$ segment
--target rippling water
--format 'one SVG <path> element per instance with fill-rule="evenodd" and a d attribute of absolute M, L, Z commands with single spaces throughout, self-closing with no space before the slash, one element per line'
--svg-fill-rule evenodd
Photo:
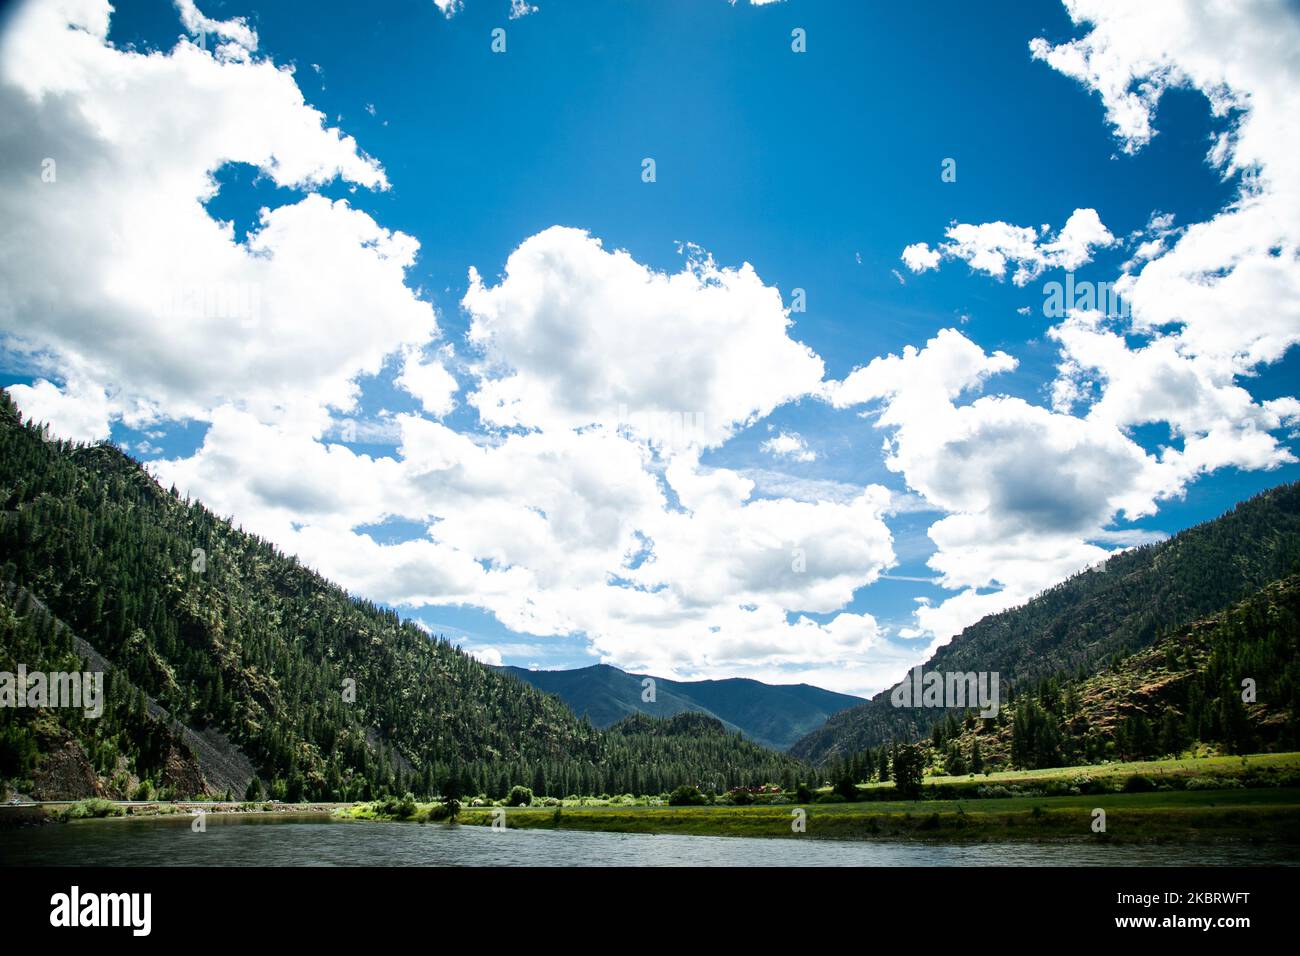
<path fill-rule="evenodd" d="M 658 835 L 538 830 L 492 830 L 484 827 L 342 822 L 317 819 L 211 815 L 204 833 L 192 833 L 189 818 L 84 821 L 0 832 L 0 863 L 15 865 L 235 866 L 244 865 L 538 866 L 557 865 L 690 866 L 741 866 L 1172 865 L 1298 863 L 1295 849 L 1231 845 L 1210 847 L 993 844 L 965 845 Z"/>

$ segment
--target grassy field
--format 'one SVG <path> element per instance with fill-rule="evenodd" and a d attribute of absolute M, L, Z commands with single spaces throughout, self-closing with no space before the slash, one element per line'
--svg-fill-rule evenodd
<path fill-rule="evenodd" d="M 1300 753 L 1121 763 L 926 779 L 922 800 L 898 800 L 891 783 L 860 786 L 861 799 L 854 802 L 819 802 L 825 791 L 798 805 L 792 793 L 760 798 L 774 801 L 749 805 L 664 806 L 659 798 L 639 798 L 636 806 L 623 805 L 622 798 L 565 801 L 523 808 L 462 806 L 458 819 L 460 824 L 487 826 L 498 820 L 511 828 L 551 828 L 635 833 L 848 839 L 907 839 L 964 842 L 1014 841 L 1209 842 L 1227 840 L 1300 845 Z M 203 809 L 211 812 L 279 814 L 312 811 L 350 820 L 393 820 L 438 824 L 447 811 L 436 803 L 410 803 L 394 812 L 398 801 L 345 805 L 171 803 L 134 805 L 91 799 L 73 804 L 0 808 L 0 825 L 37 819 L 72 820 L 88 817 L 165 815 Z M 1105 831 L 1094 830 L 1097 809 L 1105 812 Z"/>
<path fill-rule="evenodd" d="M 1110 763 L 1038 770 L 1008 771 L 960 776 L 938 776 L 925 778 L 926 788 L 953 787 L 973 787 L 995 785 L 1027 787 L 1044 786 L 1056 782 L 1067 782 L 1081 777 L 1099 781 L 1123 781 L 1132 776 L 1147 776 L 1158 784 L 1167 781 L 1174 785 L 1192 779 L 1242 780 L 1255 776 L 1283 779 L 1290 777 L 1300 784 L 1300 753 L 1260 754 L 1237 756 L 1219 756 L 1151 761 Z M 870 783 L 859 788 L 867 792 L 894 788 L 892 783 Z"/>
<path fill-rule="evenodd" d="M 565 805 L 527 808 L 463 807 L 458 818 L 461 824 L 486 826 L 500 820 L 509 828 L 550 828 L 645 833 L 858 839 L 907 839 L 974 842 L 1017 840 L 1037 841 L 1196 842 L 1224 840 L 1300 844 L 1300 753 L 1097 765 L 926 780 L 925 799 L 911 801 L 892 799 L 892 784 L 863 786 L 861 801 L 796 805 L 788 802 L 744 806 L 714 805 L 693 807 Z M 359 804 L 338 813 L 357 820 L 396 819 L 376 804 Z M 405 819 L 425 823 L 438 804 L 417 804 Z M 1097 810 L 1104 811 L 1105 831 L 1094 830 Z"/>
<path fill-rule="evenodd" d="M 1013 840 L 1087 840 L 1125 842 L 1190 842 L 1224 840 L 1300 843 L 1300 788 L 1262 790 L 1185 791 L 1044 798 L 1017 797 L 971 801 L 897 801 L 796 806 L 720 806 L 644 808 L 596 807 L 504 810 L 505 826 L 515 828 L 535 827 L 644 833 L 675 833 L 696 835 L 860 839 L 876 838 L 982 842 Z M 462 809 L 460 823 L 489 826 L 495 817 L 492 809 Z M 1105 810 L 1105 832 L 1093 832 L 1094 810 Z M 799 834 L 794 826 L 797 810 L 804 810 L 805 831 Z"/>

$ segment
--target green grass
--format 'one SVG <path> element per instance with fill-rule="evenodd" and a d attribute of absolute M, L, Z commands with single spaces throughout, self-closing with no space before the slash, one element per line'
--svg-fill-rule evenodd
<path fill-rule="evenodd" d="M 955 841 L 1052 840 L 1087 840 L 1121 842 L 1189 842 L 1230 839 L 1300 844 L 1300 789 L 1185 791 L 1069 797 L 1015 797 L 965 801 L 945 800 L 865 802 L 806 806 L 806 835 L 815 838 L 864 839 L 877 838 Z M 509 828 L 545 828 L 725 836 L 792 837 L 793 806 L 704 807 L 507 809 L 504 820 Z M 461 824 L 490 825 L 494 816 L 492 809 L 471 809 L 460 812 Z M 1093 810 L 1099 808 L 1106 812 L 1106 833 L 1093 833 Z"/>
<path fill-rule="evenodd" d="M 1277 754 L 1258 754 L 1242 756 L 1222 756 L 1111 763 L 1036 770 L 1002 771 L 989 774 L 971 774 L 960 776 L 938 776 L 926 778 L 926 786 L 997 784 L 1031 785 L 1066 780 L 1081 776 L 1102 780 L 1110 780 L 1137 775 L 1165 778 L 1221 777 L 1236 778 L 1253 773 L 1263 775 L 1283 774 L 1300 776 L 1300 752 Z M 892 788 L 892 783 L 871 783 L 861 789 Z"/>
<path fill-rule="evenodd" d="M 1083 840 L 1118 842 L 1188 842 L 1230 840 L 1300 844 L 1300 753 L 1134 762 L 927 779 L 923 800 L 892 800 L 892 783 L 862 786 L 863 801 L 801 805 L 809 837 L 852 839 L 914 839 L 952 841 Z M 466 825 L 490 825 L 503 808 L 507 827 L 596 830 L 612 832 L 791 837 L 795 806 L 792 793 L 788 803 L 686 807 L 576 804 L 528 808 L 462 807 L 458 820 Z M 337 810 L 340 817 L 359 820 L 394 820 L 378 802 Z M 417 804 L 407 821 L 427 823 L 437 804 Z M 1134 777 L 1149 781 L 1150 792 L 1125 792 L 1125 787 Z M 1105 833 L 1092 831 L 1095 808 L 1106 811 Z M 1005 788 L 1006 794 L 988 796 L 989 787 Z"/>
<path fill-rule="evenodd" d="M 91 818 L 99 818 L 124 815 L 124 809 L 113 801 L 100 798 L 84 799 L 58 811 L 56 818 L 63 821 Z"/>

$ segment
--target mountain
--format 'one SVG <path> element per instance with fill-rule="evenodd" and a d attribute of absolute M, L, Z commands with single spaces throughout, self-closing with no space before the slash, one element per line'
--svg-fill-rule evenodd
<path fill-rule="evenodd" d="M 597 727 L 607 727 L 635 712 L 662 717 L 693 711 L 714 716 L 726 727 L 766 746 L 782 750 L 821 725 L 833 714 L 863 702 L 861 698 L 822 689 L 807 684 L 773 685 L 742 678 L 685 682 L 628 673 L 606 664 L 567 670 L 533 670 L 506 666 L 500 670 L 544 691 L 559 696 L 576 714 L 585 714 Z M 654 701 L 645 701 L 646 679 L 654 680 Z"/>
<path fill-rule="evenodd" d="M 105 674 L 104 714 L 94 719 L 67 707 L 0 707 L 0 781 L 37 796 L 259 794 L 285 799 L 362 799 L 382 793 L 488 793 L 519 783 L 547 793 L 625 792 L 640 786 L 656 792 L 723 774 L 727 785 L 764 783 L 798 771 L 799 763 L 724 732 L 697 740 L 679 734 L 670 758 L 656 763 L 645 734 L 603 733 L 552 697 L 477 662 L 443 640 L 432 639 L 390 610 L 356 599 L 264 541 L 157 484 L 140 465 L 112 446 L 49 441 L 34 423 L 24 423 L 6 391 L 0 390 L 0 672 L 98 670 Z"/>
<path fill-rule="evenodd" d="M 808 768 L 786 756 L 744 739 L 731 731 L 717 718 L 700 713 L 684 712 L 663 719 L 635 712 L 611 726 L 605 733 L 606 739 L 622 742 L 622 746 L 615 749 L 626 764 L 613 763 L 611 774 L 633 781 L 634 785 L 623 789 L 633 792 L 659 793 L 670 789 L 669 778 L 720 791 L 728 788 L 735 775 L 728 769 L 736 765 L 751 768 L 750 779 L 757 773 L 767 783 L 779 783 L 788 791 L 808 775 Z M 682 767 L 680 772 L 665 776 L 660 768 Z"/>
<path fill-rule="evenodd" d="M 1068 680 L 1046 679 L 1005 706 L 996 720 L 946 721 L 933 730 L 930 761 L 957 775 L 971 771 L 973 754 L 985 768 L 1041 768 L 1113 760 L 1142 760 L 1177 755 L 1194 743 L 1210 744 L 1229 753 L 1300 749 L 1300 573 L 1271 584 L 1226 609 L 1165 635 L 1147 648 L 1118 660 L 1090 677 Z M 1243 701 L 1244 681 L 1250 680 L 1248 700 Z"/>
<path fill-rule="evenodd" d="M 1116 658 L 1149 647 L 1157 638 L 1240 601 L 1300 567 L 1300 483 L 1289 483 L 1259 494 L 1217 518 L 1188 529 L 1160 543 L 1136 548 L 1113 556 L 1099 569 L 1079 573 L 1021 606 L 985 618 L 965 629 L 923 665 L 926 672 L 998 672 L 1002 691 L 1027 688 L 1044 679 L 1091 675 Z M 930 733 L 935 722 L 946 718 L 944 710 L 892 706 L 888 689 L 859 706 L 836 715 L 790 748 L 791 754 L 817 764 L 896 740 L 915 740 Z"/>

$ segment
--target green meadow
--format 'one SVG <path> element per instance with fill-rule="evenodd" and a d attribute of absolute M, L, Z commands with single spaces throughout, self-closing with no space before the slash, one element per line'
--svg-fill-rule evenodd
<path fill-rule="evenodd" d="M 462 825 L 588 830 L 633 833 L 844 839 L 906 839 L 975 842 L 1001 841 L 1198 842 L 1222 840 L 1300 844 L 1300 753 L 1220 757 L 1074 767 L 927 780 L 922 800 L 891 799 L 892 784 L 861 787 L 861 801 L 827 802 L 824 790 L 802 805 L 784 794 L 775 802 L 742 806 L 719 803 L 704 806 L 604 805 L 570 801 L 543 807 L 463 806 L 455 819 Z M 398 814 L 386 812 L 384 803 L 358 804 L 337 812 L 342 817 L 360 820 L 405 820 L 418 823 L 445 822 L 446 809 L 437 803 L 408 805 Z"/>

